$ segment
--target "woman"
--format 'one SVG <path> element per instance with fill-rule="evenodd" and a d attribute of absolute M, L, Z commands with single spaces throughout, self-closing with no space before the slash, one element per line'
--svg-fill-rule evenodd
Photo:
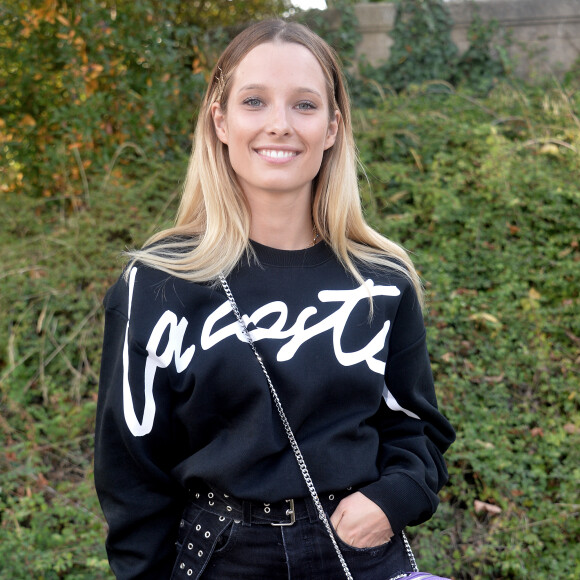
<path fill-rule="evenodd" d="M 95 482 L 109 526 L 107 547 L 112 570 L 121 579 L 204 578 L 329 579 L 346 575 L 315 508 L 270 395 L 268 384 L 219 281 L 223 273 L 271 377 L 335 534 L 335 540 L 354 579 L 402 578 L 414 568 L 401 532 L 406 525 L 422 523 L 433 515 L 447 474 L 442 455 L 455 436 L 452 427 L 438 411 L 425 342 L 419 278 L 405 251 L 369 228 L 361 215 L 348 96 L 335 55 L 325 42 L 301 25 L 274 20 L 255 24 L 235 38 L 218 61 L 201 108 L 189 169 L 175 227 L 155 235 L 141 251 L 134 251 L 127 271 L 105 297 L 106 321 L 96 434 Z"/>

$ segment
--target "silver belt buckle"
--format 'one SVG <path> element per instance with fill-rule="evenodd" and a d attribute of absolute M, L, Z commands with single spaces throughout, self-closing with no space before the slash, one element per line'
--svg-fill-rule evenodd
<path fill-rule="evenodd" d="M 291 526 L 295 523 L 296 519 L 294 501 L 293 499 L 289 499 L 285 501 L 291 506 L 286 510 L 286 515 L 290 517 L 290 521 L 281 523 L 271 523 L 272 526 L 282 527 L 283 526 Z"/>

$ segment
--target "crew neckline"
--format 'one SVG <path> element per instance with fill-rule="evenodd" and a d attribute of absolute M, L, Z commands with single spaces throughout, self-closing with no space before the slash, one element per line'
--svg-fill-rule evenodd
<path fill-rule="evenodd" d="M 295 250 L 285 250 L 269 247 L 250 239 L 251 246 L 261 264 L 279 267 L 314 267 L 328 261 L 332 256 L 332 251 L 326 243 L 321 241 L 311 247 L 305 249 Z"/>

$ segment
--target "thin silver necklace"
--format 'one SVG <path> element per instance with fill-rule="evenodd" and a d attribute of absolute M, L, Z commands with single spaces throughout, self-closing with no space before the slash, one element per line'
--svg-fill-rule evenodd
<path fill-rule="evenodd" d="M 312 232 L 314 236 L 312 241 L 309 247 L 313 247 L 316 243 L 319 237 L 319 233 L 316 226 L 314 224 Z"/>

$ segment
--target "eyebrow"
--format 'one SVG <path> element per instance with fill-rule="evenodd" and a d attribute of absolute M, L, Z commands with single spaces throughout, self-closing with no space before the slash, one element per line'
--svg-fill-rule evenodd
<path fill-rule="evenodd" d="M 267 90 L 268 86 L 261 84 L 248 84 L 243 86 L 238 90 L 238 94 L 248 90 Z M 296 92 L 303 93 L 307 93 L 316 95 L 321 98 L 323 97 L 319 92 L 314 89 L 307 87 L 298 87 Z"/>

